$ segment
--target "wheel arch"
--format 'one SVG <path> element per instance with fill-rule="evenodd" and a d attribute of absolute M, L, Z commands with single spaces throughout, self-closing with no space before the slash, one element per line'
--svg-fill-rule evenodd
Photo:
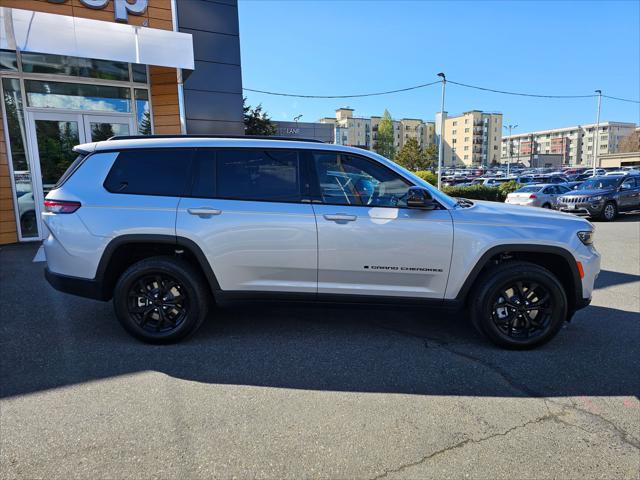
<path fill-rule="evenodd" d="M 464 304 L 468 302 L 469 295 L 482 273 L 494 265 L 514 260 L 525 261 L 541 266 L 552 272 L 564 287 L 568 301 L 569 318 L 582 302 L 582 282 L 575 258 L 570 251 L 562 247 L 545 245 L 526 245 L 515 244 L 511 245 L 502 245 L 491 248 L 483 254 L 474 266 L 457 295 L 456 300 Z"/>
<path fill-rule="evenodd" d="M 103 300 L 111 300 L 116 282 L 121 274 L 132 264 L 143 259 L 158 255 L 170 255 L 182 258 L 199 270 L 207 281 L 211 292 L 214 293 L 220 290 L 220 286 L 210 264 L 199 246 L 193 241 L 185 237 L 157 234 L 129 234 L 117 237 L 108 244 L 103 252 L 97 268 L 95 280 L 100 283 L 101 296 Z"/>

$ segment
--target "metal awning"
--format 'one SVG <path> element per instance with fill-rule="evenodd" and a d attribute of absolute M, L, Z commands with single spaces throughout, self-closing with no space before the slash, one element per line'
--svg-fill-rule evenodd
<path fill-rule="evenodd" d="M 194 70 L 193 42 L 191 34 L 61 15 L 4 7 L 0 7 L 0 49 L 64 55 L 87 58 L 108 60 Z"/>

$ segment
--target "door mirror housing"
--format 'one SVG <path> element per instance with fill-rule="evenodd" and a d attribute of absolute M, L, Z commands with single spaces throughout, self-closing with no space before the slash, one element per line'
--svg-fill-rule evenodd
<path fill-rule="evenodd" d="M 407 193 L 407 198 L 406 202 L 408 208 L 417 208 L 427 210 L 432 210 L 436 208 L 436 204 L 433 198 L 428 190 L 422 187 L 414 186 L 410 187 Z"/>

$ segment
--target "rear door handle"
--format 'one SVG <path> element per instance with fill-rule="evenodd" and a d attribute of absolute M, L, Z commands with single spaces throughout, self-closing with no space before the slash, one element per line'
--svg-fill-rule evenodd
<path fill-rule="evenodd" d="M 357 219 L 357 215 L 340 214 L 326 214 L 322 216 L 327 220 L 329 221 L 342 222 L 349 222 L 354 221 Z"/>
<path fill-rule="evenodd" d="M 221 210 L 208 207 L 201 207 L 199 208 L 191 208 L 187 209 L 187 212 L 192 215 L 196 215 L 202 217 L 208 217 L 216 215 L 220 215 L 222 212 Z"/>

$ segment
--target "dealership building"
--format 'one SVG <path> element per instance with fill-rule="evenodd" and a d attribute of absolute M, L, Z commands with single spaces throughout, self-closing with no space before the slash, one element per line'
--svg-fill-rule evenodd
<path fill-rule="evenodd" d="M 231 0 L 0 0 L 0 86 L 2 93 L 2 122 L 0 126 L 0 244 L 43 239 L 43 231 L 39 220 L 44 197 L 75 157 L 71 149 L 75 144 L 103 140 L 116 135 L 181 134 L 243 134 L 242 92 L 237 2 Z"/>

